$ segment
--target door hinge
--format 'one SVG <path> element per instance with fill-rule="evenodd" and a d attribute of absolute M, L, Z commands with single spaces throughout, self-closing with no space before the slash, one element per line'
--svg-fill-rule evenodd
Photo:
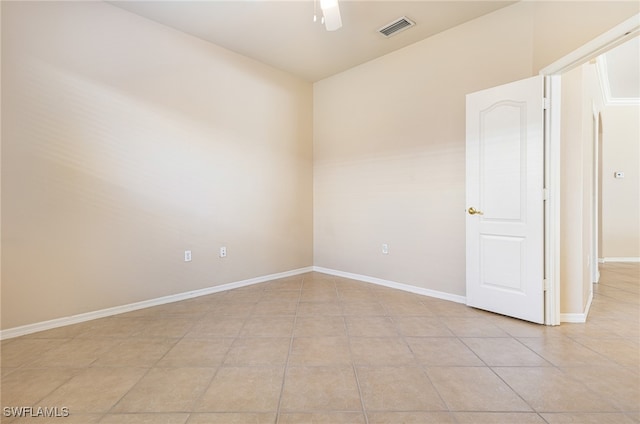
<path fill-rule="evenodd" d="M 550 99 L 545 97 L 544 99 L 543 97 L 543 109 L 546 110 L 550 108 Z"/>
<path fill-rule="evenodd" d="M 549 190 L 546 188 L 544 188 L 543 191 L 543 200 L 546 201 L 549 199 Z"/>
<path fill-rule="evenodd" d="M 543 290 L 544 292 L 548 291 L 549 287 L 549 283 L 547 279 L 543 279 Z"/>

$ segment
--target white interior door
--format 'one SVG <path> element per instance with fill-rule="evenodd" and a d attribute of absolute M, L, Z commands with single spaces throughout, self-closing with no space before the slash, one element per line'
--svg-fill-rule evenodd
<path fill-rule="evenodd" d="M 466 170 L 466 297 L 468 305 L 474 307 L 538 323 L 544 323 L 544 127 L 543 76 L 531 78 L 467 95 Z"/>

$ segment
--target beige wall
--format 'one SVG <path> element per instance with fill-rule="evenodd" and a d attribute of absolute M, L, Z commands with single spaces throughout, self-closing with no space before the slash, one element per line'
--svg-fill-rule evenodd
<path fill-rule="evenodd" d="M 312 91 L 310 85 L 260 64 L 103 3 L 2 3 L 2 329 L 43 321 L 311 265 L 363 274 L 464 296 L 464 110 L 466 93 L 533 75 L 538 70 L 637 12 L 637 2 L 570 2 L 559 15 L 545 2 L 516 4 L 315 84 Z M 221 244 L 230 250 L 225 261 L 216 257 Z M 193 250 L 193 263 L 182 262 L 183 250 Z M 381 256 L 380 244 L 389 243 L 390 255 Z M 314 167 L 312 175 L 312 126 Z"/>
<path fill-rule="evenodd" d="M 312 85 L 223 49 L 101 2 L 2 2 L 2 329 L 300 268 L 312 265 Z M 183 263 L 183 250 L 192 249 L 193 262 Z M 228 247 L 228 258 L 218 259 L 218 247 Z"/>
<path fill-rule="evenodd" d="M 603 105 L 595 64 L 586 64 L 562 75 L 561 180 L 561 218 L 560 222 L 561 288 L 561 312 L 566 313 L 584 313 L 592 291 L 593 280 L 591 270 L 591 262 L 596 259 L 591 251 L 594 227 L 593 216 L 594 195 L 595 119 Z"/>
<path fill-rule="evenodd" d="M 637 3 L 609 3 L 575 2 L 563 6 L 563 15 L 556 16 L 552 6 L 538 3 L 524 2 L 500 10 L 315 84 L 314 93 L 314 265 L 381 278 L 457 295 L 465 295 L 465 203 L 465 94 L 534 75 L 542 68 L 638 12 Z M 381 255 L 381 243 L 389 243 L 390 255 Z"/>
<path fill-rule="evenodd" d="M 531 51 L 522 47 L 531 45 L 532 21 L 520 8 L 507 8 L 486 17 L 463 25 L 318 83 L 314 87 L 314 264 L 319 266 L 376 277 L 458 295 L 465 295 L 465 153 L 465 94 L 532 75 Z M 381 255 L 382 243 L 389 244 L 390 255 Z"/>
<path fill-rule="evenodd" d="M 602 112 L 603 137 L 602 144 L 602 235 L 602 258 L 640 258 L 640 142 L 640 106 L 608 106 Z M 625 173 L 624 179 L 615 179 L 614 174 L 617 170 Z"/>

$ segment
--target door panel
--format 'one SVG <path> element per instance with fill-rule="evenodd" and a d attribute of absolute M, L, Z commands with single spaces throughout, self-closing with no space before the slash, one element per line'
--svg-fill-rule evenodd
<path fill-rule="evenodd" d="M 543 187 L 544 146 L 543 141 L 543 77 L 535 77 L 467 95 L 467 209 L 467 235 L 467 305 L 539 323 L 544 322 L 543 261 L 544 254 Z"/>

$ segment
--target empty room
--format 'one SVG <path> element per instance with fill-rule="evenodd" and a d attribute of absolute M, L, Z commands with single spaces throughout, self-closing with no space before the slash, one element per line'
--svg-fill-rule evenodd
<path fill-rule="evenodd" d="M 169 424 L 224 423 L 640 423 L 640 49 L 640 4 L 636 1 L 305 1 L 51 1 L 1 1 L 0 414 L 1 423 L 164 423 Z"/>

